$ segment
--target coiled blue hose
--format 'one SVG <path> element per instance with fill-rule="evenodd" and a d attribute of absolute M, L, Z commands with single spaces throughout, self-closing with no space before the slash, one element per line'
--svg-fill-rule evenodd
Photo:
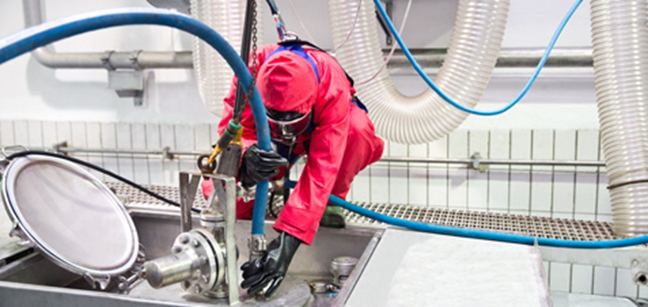
<path fill-rule="evenodd" d="M 159 25 L 175 28 L 194 35 L 205 41 L 223 56 L 236 75 L 247 93 L 252 82 L 252 78 L 247 66 L 228 42 L 215 31 L 203 23 L 188 16 L 163 9 L 147 8 L 120 8 L 76 15 L 55 21 L 49 22 L 17 32 L 0 40 L 0 64 L 38 48 L 65 38 L 96 30 L 119 26 L 132 25 Z M 268 124 L 263 103 L 256 87 L 250 101 L 256 128 L 259 148 L 266 150 L 271 150 Z M 268 186 L 268 181 L 264 181 L 257 184 L 253 218 L 252 233 L 262 235 L 264 231 L 263 225 L 266 207 Z"/>
<path fill-rule="evenodd" d="M 431 88 L 441 97 L 447 102 L 456 108 L 465 112 L 472 114 L 484 116 L 490 116 L 502 114 L 511 108 L 516 104 L 524 97 L 539 75 L 556 43 L 566 25 L 573 15 L 576 10 L 582 2 L 582 0 L 577 0 L 563 19 L 556 30 L 551 39 L 546 50 L 536 68 L 533 74 L 517 97 L 510 102 L 505 107 L 491 111 L 481 111 L 465 107 L 451 98 L 440 89 L 426 74 L 414 58 L 401 38 L 379 0 L 373 0 L 380 14 L 385 21 L 390 31 L 400 46 L 402 50 L 416 71 L 427 84 Z"/>
<path fill-rule="evenodd" d="M 625 247 L 646 244 L 648 243 L 648 235 L 625 239 L 602 241 L 580 241 L 542 238 L 488 231 L 460 228 L 422 223 L 405 220 L 385 215 L 360 207 L 335 196 L 331 195 L 329 198 L 329 203 L 341 207 L 350 211 L 384 223 L 417 231 L 439 234 L 496 241 L 529 245 L 537 244 L 543 246 L 567 248 L 590 249 L 604 249 Z M 286 184 L 292 188 L 297 184 L 294 180 Z"/>

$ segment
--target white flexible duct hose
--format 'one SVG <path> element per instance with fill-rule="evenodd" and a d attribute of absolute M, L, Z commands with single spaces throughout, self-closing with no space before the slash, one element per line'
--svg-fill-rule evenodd
<path fill-rule="evenodd" d="M 597 95 L 602 144 L 606 162 L 613 214 L 613 229 L 615 234 L 629 236 L 648 234 L 648 181 L 648 142 L 648 23 L 648 1 L 644 0 L 629 1 L 611 0 L 591 0 L 591 16 L 593 51 Z"/>
<path fill-rule="evenodd" d="M 479 101 L 488 83 L 499 54 L 508 14 L 509 0 L 460 0 L 455 25 L 445 61 L 435 81 L 444 92 L 454 99 L 462 102 L 465 106 L 472 107 Z M 451 106 L 430 89 L 415 97 L 405 97 L 395 87 L 387 71 L 383 70 L 373 82 L 365 85 L 357 85 L 357 94 L 370 110 L 369 115 L 375 126 L 378 134 L 391 141 L 399 143 L 415 144 L 426 143 L 440 138 L 455 129 L 464 121 L 468 114 Z M 359 19 L 349 42 L 337 51 L 336 58 L 350 75 L 357 80 L 365 80 L 373 76 L 381 67 L 384 60 L 380 44 L 374 6 L 370 1 L 364 0 Z M 329 18 L 331 23 L 334 47 L 340 45 L 348 35 L 353 23 L 359 0 L 329 0 Z"/>
<path fill-rule="evenodd" d="M 233 76 L 233 72 L 222 57 L 215 50 L 199 39 L 194 38 L 193 49 L 193 60 L 196 82 L 203 102 L 210 112 L 219 117 L 223 115 L 223 99 L 229 92 Z M 246 6 L 246 0 L 191 0 L 191 15 L 211 27 L 227 40 L 236 51 L 240 50 Z M 264 2 L 257 0 L 257 29 L 258 45 L 262 45 L 263 30 L 262 32 L 263 18 L 262 9 Z"/>

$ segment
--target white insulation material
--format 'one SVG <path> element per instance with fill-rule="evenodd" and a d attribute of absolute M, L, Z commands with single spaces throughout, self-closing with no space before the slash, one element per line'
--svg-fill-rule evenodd
<path fill-rule="evenodd" d="M 520 245 L 436 235 L 401 230 L 387 229 L 348 301 L 348 306 L 491 306 L 495 307 L 512 306 L 541 307 L 551 306 L 540 255 L 536 247 Z"/>

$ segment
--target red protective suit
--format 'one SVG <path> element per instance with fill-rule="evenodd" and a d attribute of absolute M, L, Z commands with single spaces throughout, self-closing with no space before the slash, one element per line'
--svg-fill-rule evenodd
<path fill-rule="evenodd" d="M 258 50 L 258 63 L 259 71 L 257 84 L 266 107 L 279 111 L 297 111 L 301 113 L 307 113 L 313 110 L 313 118 L 314 130 L 309 134 L 305 132 L 298 136 L 293 152 L 301 156 L 306 154 L 305 141 L 309 146 L 307 162 L 299 181 L 274 225 L 275 230 L 287 232 L 310 245 L 316 233 L 330 193 L 345 199 L 353 179 L 362 169 L 381 158 L 385 143 L 375 135 L 374 128 L 366 113 L 351 101 L 355 92 L 338 62 L 325 52 L 304 48 L 318 69 L 319 81 L 311 63 L 289 51 L 281 51 L 271 56 L 266 64 L 266 59 L 279 45 L 261 46 Z M 244 150 L 256 142 L 256 131 L 250 107 L 246 106 L 242 118 Z M 235 76 L 229 95 L 224 100 L 225 108 L 218 132 L 222 134 L 231 118 L 234 104 L 237 80 Z M 251 218 L 252 203 L 245 203 L 240 200 L 237 204 L 237 218 Z M 203 191 L 208 194 L 211 189 L 209 180 L 203 183 Z"/>

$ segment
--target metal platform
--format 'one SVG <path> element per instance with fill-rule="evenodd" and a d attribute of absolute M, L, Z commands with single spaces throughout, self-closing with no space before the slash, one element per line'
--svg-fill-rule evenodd
<path fill-rule="evenodd" d="M 474 229 L 491 230 L 501 232 L 546 238 L 585 241 L 594 241 L 620 239 L 612 234 L 612 224 L 605 222 L 553 218 L 534 216 L 497 213 L 478 211 L 466 211 L 444 208 L 431 208 L 394 204 L 381 204 L 361 202 L 356 204 L 366 209 L 390 216 L 417 222 Z M 348 212 L 347 221 L 351 224 L 372 225 L 386 225 L 358 214 Z"/>
<path fill-rule="evenodd" d="M 621 238 L 613 235 L 611 223 L 594 221 L 565 219 L 475 211 L 465 211 L 445 208 L 423 207 L 399 204 L 385 204 L 361 202 L 356 202 L 355 204 L 367 209 L 390 216 L 423 223 L 434 224 L 464 228 L 488 230 L 546 238 L 585 241 L 613 240 Z M 167 204 L 143 193 L 123 183 L 106 183 L 128 207 L 138 206 L 171 207 Z M 349 225 L 380 227 L 387 227 L 384 224 L 351 212 L 347 212 L 347 221 Z M 179 197 L 179 190 L 175 187 L 150 185 L 145 187 L 167 198 L 178 201 Z M 199 208 L 206 207 L 207 204 L 201 193 L 197 193 L 193 207 Z M 270 210 L 277 212 L 281 209 L 282 198 L 277 196 L 272 207 L 267 211 L 270 219 Z"/>
<path fill-rule="evenodd" d="M 137 206 L 162 207 L 166 207 L 173 208 L 173 206 L 146 194 L 127 184 L 119 182 L 106 182 L 106 184 L 118 197 L 127 207 Z M 179 188 L 172 186 L 150 185 L 141 185 L 145 188 L 168 199 L 179 202 L 180 196 Z M 198 208 L 206 208 L 208 204 L 204 198 L 200 189 L 196 195 L 194 200 L 193 207 Z"/>

